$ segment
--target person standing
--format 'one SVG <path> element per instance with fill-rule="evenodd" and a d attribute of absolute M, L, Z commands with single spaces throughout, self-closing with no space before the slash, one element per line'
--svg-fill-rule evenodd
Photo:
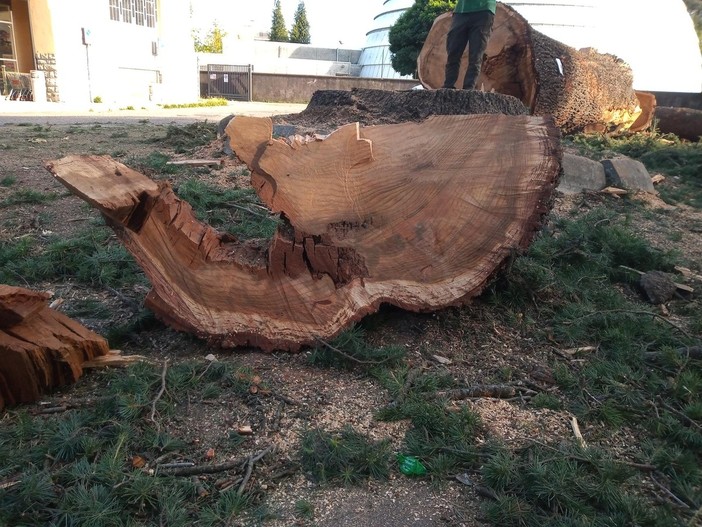
<path fill-rule="evenodd" d="M 461 58 L 467 44 L 469 57 L 468 67 L 463 84 L 463 89 L 470 90 L 474 89 L 481 69 L 483 57 L 492 28 L 496 9 L 496 0 L 458 0 L 452 16 L 452 24 L 447 36 L 446 48 L 447 52 L 447 61 L 445 69 L 445 79 L 442 89 L 454 89 L 458 77 Z"/>

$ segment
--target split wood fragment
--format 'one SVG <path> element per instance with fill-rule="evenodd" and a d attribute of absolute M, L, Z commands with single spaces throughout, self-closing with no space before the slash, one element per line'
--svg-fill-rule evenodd
<path fill-rule="evenodd" d="M 577 441 L 581 449 L 586 449 L 588 446 L 583 437 L 579 426 L 577 418 L 573 416 L 570 422 L 572 430 Z"/>
<path fill-rule="evenodd" d="M 32 402 L 56 388 L 74 383 L 82 376 L 84 364 L 108 353 L 109 347 L 106 340 L 63 314 L 50 308 L 47 304 L 50 294 L 0 284 L 0 409 L 7 405 Z"/>

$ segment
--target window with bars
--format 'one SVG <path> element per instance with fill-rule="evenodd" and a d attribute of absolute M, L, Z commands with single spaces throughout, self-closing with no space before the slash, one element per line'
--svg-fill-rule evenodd
<path fill-rule="evenodd" d="M 110 19 L 115 21 L 119 21 L 120 19 L 120 11 L 119 0 L 109 0 Z"/>
<path fill-rule="evenodd" d="M 122 22 L 128 23 L 132 23 L 133 19 L 132 0 L 120 0 L 120 8 L 121 12 Z"/>
<path fill-rule="evenodd" d="M 157 19 L 156 0 L 109 0 L 110 19 L 116 21 L 155 28 Z"/>
<path fill-rule="evenodd" d="M 133 0 L 132 4 L 134 15 L 136 25 L 144 26 L 144 14 L 145 16 L 144 7 L 144 0 Z"/>
<path fill-rule="evenodd" d="M 156 26 L 156 9 L 155 0 L 145 0 L 145 11 L 146 25 L 152 28 Z"/>

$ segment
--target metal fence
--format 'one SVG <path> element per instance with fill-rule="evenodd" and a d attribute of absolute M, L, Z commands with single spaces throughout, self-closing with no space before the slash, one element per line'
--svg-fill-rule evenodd
<path fill-rule="evenodd" d="M 220 97 L 228 99 L 250 101 L 252 100 L 252 79 L 253 65 L 229 65 L 207 64 L 207 97 Z"/>

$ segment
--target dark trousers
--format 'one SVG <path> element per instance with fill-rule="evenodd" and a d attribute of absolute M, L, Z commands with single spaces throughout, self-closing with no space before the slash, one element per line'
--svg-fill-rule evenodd
<path fill-rule="evenodd" d="M 445 79 L 443 88 L 454 88 L 458 77 L 461 58 L 467 45 L 469 46 L 468 53 L 469 62 L 462 89 L 474 89 L 481 69 L 483 57 L 492 28 L 494 17 L 492 12 L 486 10 L 477 12 L 463 13 L 454 13 L 452 17 L 452 24 L 447 36 L 446 48 L 448 57 L 445 69 Z"/>

